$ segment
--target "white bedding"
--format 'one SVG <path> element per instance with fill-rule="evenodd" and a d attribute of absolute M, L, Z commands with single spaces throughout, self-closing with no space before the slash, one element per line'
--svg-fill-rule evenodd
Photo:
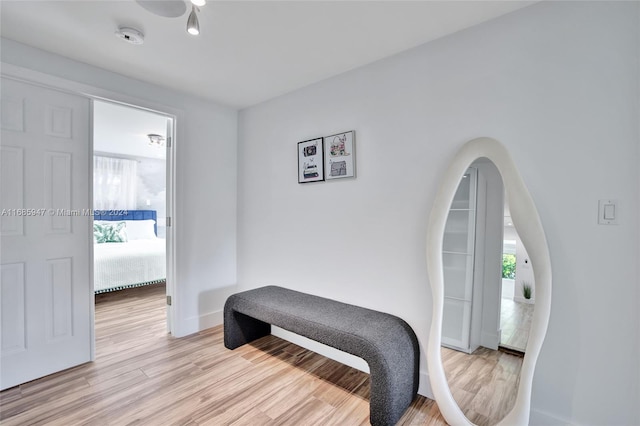
<path fill-rule="evenodd" d="M 164 280 L 166 276 L 165 246 L 167 242 L 163 239 L 156 238 L 152 239 L 135 240 L 124 243 L 110 243 L 94 244 L 94 291 L 99 292 L 114 289 L 139 286 Z"/>

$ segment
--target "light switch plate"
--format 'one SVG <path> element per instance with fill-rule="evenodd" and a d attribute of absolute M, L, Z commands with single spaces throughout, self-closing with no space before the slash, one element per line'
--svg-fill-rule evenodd
<path fill-rule="evenodd" d="M 605 199 L 603 200 L 599 200 L 598 217 L 598 223 L 602 225 L 618 225 L 619 212 L 617 200 Z"/>

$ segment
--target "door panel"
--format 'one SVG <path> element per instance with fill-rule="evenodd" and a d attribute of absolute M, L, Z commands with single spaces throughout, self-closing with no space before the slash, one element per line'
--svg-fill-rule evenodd
<path fill-rule="evenodd" d="M 89 361 L 91 357 L 91 284 L 89 264 L 91 245 L 89 185 L 89 99 L 2 78 L 2 134 L 0 156 L 0 211 L 0 262 L 1 270 L 0 297 L 1 319 L 0 352 L 0 388 L 4 389 Z"/>
<path fill-rule="evenodd" d="M 0 175 L 0 182 L 12 184 L 2 185 L 2 200 L 6 205 L 13 206 L 20 209 L 24 207 L 23 199 L 24 189 L 23 183 L 24 179 L 23 149 L 18 147 L 6 146 L 0 141 Z M 2 215 L 0 218 L 0 236 L 18 236 L 23 235 L 24 220 L 24 216 L 16 216 Z"/>
<path fill-rule="evenodd" d="M 1 328 L 2 338 L 1 354 L 10 354 L 23 352 L 26 346 L 25 297 L 24 263 L 15 263 L 13 264 L 5 264 L 0 266 L 0 276 L 1 318 L 2 326 Z"/>

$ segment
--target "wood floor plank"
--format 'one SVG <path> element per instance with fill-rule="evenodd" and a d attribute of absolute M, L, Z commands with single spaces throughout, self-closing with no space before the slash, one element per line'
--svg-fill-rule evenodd
<path fill-rule="evenodd" d="M 312 396 L 303 399 L 272 422 L 273 426 L 290 425 L 309 425 L 326 424 L 326 417 L 333 412 L 334 407 Z"/>

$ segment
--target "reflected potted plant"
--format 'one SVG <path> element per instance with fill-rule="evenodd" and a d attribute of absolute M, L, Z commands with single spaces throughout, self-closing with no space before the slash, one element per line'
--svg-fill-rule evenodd
<path fill-rule="evenodd" d="M 523 297 L 528 300 L 530 300 L 532 295 L 532 285 L 528 282 L 523 280 L 522 285 Z"/>

